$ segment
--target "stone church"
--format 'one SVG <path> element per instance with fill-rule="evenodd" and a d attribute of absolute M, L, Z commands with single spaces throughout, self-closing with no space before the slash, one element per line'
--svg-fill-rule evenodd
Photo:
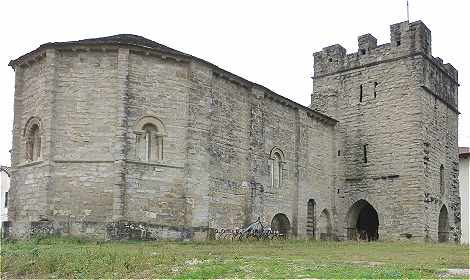
<path fill-rule="evenodd" d="M 15 72 L 14 118 L 9 220 L 6 224 L 10 237 L 25 238 L 40 233 L 111 239 L 209 239 L 217 229 L 244 228 L 259 217 L 264 224 L 293 238 L 393 240 L 402 239 L 443 241 L 460 239 L 460 204 L 458 180 L 458 73 L 454 67 L 431 54 L 431 32 L 421 21 L 396 23 L 390 26 L 390 43 L 379 45 L 371 34 L 358 36 L 358 51 L 349 55 L 341 45 L 329 46 L 314 54 L 313 91 L 309 108 L 206 61 L 139 36 L 125 34 L 78 41 L 47 43 L 9 63 Z"/>

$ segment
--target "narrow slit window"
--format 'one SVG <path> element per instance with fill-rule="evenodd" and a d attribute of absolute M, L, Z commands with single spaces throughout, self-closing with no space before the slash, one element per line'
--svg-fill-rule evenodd
<path fill-rule="evenodd" d="M 367 153 L 367 146 L 369 145 L 365 144 L 367 145 L 363 145 L 363 159 L 364 163 L 367 163 L 368 162 Z"/>
<path fill-rule="evenodd" d="M 4 203 L 4 208 L 7 208 L 8 206 L 8 192 L 5 192 L 5 195 L 4 200 L 5 198 Z"/>
<path fill-rule="evenodd" d="M 360 88 L 360 102 L 363 102 L 363 86 L 361 83 Z"/>
<path fill-rule="evenodd" d="M 445 184 L 444 171 L 444 167 L 441 163 L 440 170 L 440 193 L 443 194 L 445 193 Z"/>

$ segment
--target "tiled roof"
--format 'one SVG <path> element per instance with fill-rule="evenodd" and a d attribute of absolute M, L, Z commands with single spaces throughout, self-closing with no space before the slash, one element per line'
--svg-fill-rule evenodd
<path fill-rule="evenodd" d="M 116 35 L 104 37 L 86 39 L 75 41 L 62 42 L 48 43 L 44 45 L 56 45 L 54 46 L 66 45 L 87 44 L 85 45 L 104 44 L 119 44 L 139 46 L 142 47 L 159 50 L 174 54 L 187 56 L 189 55 L 184 53 L 161 44 L 141 36 L 130 34 L 120 34 Z"/>
<path fill-rule="evenodd" d="M 26 57 L 31 54 L 50 47 L 64 47 L 78 45 L 100 45 L 104 44 L 115 45 L 127 45 L 136 46 L 149 49 L 156 50 L 175 55 L 183 56 L 188 57 L 192 57 L 192 56 L 146 38 L 141 36 L 130 34 L 119 34 L 110 36 L 96 38 L 92 38 L 74 41 L 58 42 L 50 42 L 40 45 L 40 47 L 35 50 L 28 53 L 14 60 L 10 60 L 9 66 L 12 66 L 23 60 Z"/>

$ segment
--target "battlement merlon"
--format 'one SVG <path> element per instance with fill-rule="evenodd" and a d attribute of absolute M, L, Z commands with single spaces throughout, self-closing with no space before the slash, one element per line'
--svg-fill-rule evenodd
<path fill-rule="evenodd" d="M 324 48 L 320 51 L 313 54 L 314 58 L 314 78 L 365 66 L 381 62 L 385 62 L 390 59 L 394 59 L 422 54 L 458 84 L 458 72 L 450 63 L 444 64 L 441 58 L 432 58 L 431 32 L 422 21 L 417 21 L 410 23 L 407 21 L 390 25 L 390 42 L 377 47 L 377 39 L 369 33 L 358 37 L 358 52 L 347 54 L 345 49 L 341 45 L 337 44 Z"/>
<path fill-rule="evenodd" d="M 365 34 L 358 37 L 358 53 L 364 55 L 370 52 L 370 50 L 375 49 L 377 46 L 377 40 L 373 35 L 369 34 Z"/>

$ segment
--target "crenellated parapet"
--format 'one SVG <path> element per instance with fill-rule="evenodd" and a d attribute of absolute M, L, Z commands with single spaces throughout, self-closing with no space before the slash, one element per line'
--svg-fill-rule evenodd
<path fill-rule="evenodd" d="M 458 78 L 457 70 L 450 63 L 445 63 L 439 58 L 432 57 L 431 32 L 422 21 L 411 22 L 405 21 L 390 26 L 390 43 L 388 43 L 377 46 L 377 40 L 373 35 L 369 34 L 362 35 L 358 37 L 358 48 L 357 52 L 347 54 L 345 48 L 338 44 L 326 47 L 320 51 L 313 54 L 314 58 L 314 78 L 325 76 L 340 72 L 398 59 L 401 58 L 422 55 L 431 63 L 457 84 Z"/>

